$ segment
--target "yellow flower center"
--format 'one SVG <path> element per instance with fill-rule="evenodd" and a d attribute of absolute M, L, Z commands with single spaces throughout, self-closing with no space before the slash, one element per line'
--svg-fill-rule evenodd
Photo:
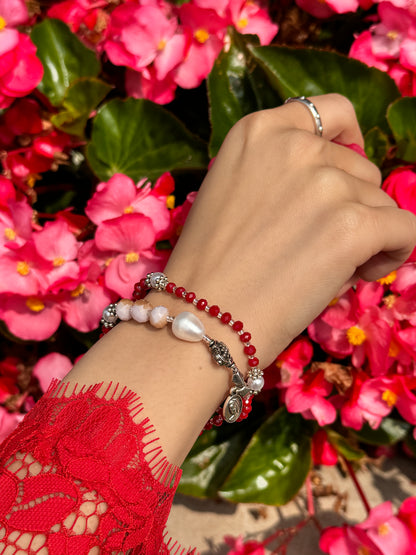
<path fill-rule="evenodd" d="M 330 301 L 328 305 L 328 306 L 332 306 L 336 305 L 339 299 L 340 298 L 336 297 Z"/>
<path fill-rule="evenodd" d="M 245 28 L 248 24 L 248 19 L 246 18 L 241 18 L 238 22 L 237 27 L 241 29 L 241 28 Z"/>
<path fill-rule="evenodd" d="M 370 553 L 369 549 L 365 546 L 363 546 L 363 545 L 359 547 L 357 551 L 357 555 L 370 555 Z"/>
<path fill-rule="evenodd" d="M 18 273 L 23 276 L 24 276 L 28 275 L 30 271 L 30 267 L 28 263 L 24 261 L 19 261 L 16 268 Z"/>
<path fill-rule="evenodd" d="M 134 263 L 138 262 L 139 258 L 139 254 L 135 252 L 130 252 L 125 255 L 125 259 L 126 263 Z"/>
<path fill-rule="evenodd" d="M 346 333 L 349 343 L 355 346 L 358 346 L 362 344 L 366 339 L 366 335 L 364 331 L 360 328 L 356 326 L 353 326 L 348 329 Z"/>
<path fill-rule="evenodd" d="M 388 406 L 389 407 L 393 407 L 396 403 L 398 398 L 397 394 L 390 390 L 385 390 L 382 395 L 382 400 L 384 400 Z"/>
<path fill-rule="evenodd" d="M 173 209 L 175 205 L 175 196 L 173 195 L 169 195 L 166 200 L 166 205 L 168 209 Z"/>
<path fill-rule="evenodd" d="M 388 356 L 393 357 L 391 358 L 396 358 L 400 352 L 401 348 L 399 344 L 396 341 L 392 340 L 390 344 L 389 349 Z"/>
<path fill-rule="evenodd" d="M 391 272 L 386 276 L 377 280 L 380 284 L 384 285 L 388 285 L 392 284 L 395 280 L 397 276 L 397 271 L 395 270 Z"/>
<path fill-rule="evenodd" d="M 0 31 L 4 29 L 5 28 L 7 24 L 5 19 L 4 18 L 0 16 Z"/>
<path fill-rule="evenodd" d="M 77 297 L 83 294 L 85 290 L 85 286 L 84 284 L 80 284 L 72 291 L 71 292 L 71 297 Z"/>
<path fill-rule="evenodd" d="M 126 214 L 130 214 L 134 212 L 134 210 L 133 206 L 129 205 L 131 206 L 127 206 L 124 210 L 125 215 Z"/>
<path fill-rule="evenodd" d="M 14 240 L 16 237 L 16 232 L 11 228 L 5 228 L 4 231 L 4 235 L 7 240 Z"/>
<path fill-rule="evenodd" d="M 386 36 L 391 40 L 395 40 L 398 37 L 399 33 L 398 31 L 392 30 L 388 32 Z"/>
<path fill-rule="evenodd" d="M 208 39 L 210 35 L 209 34 L 205 29 L 199 29 L 195 31 L 194 36 L 197 41 L 202 44 L 204 44 Z"/>
<path fill-rule="evenodd" d="M 389 295 L 383 298 L 383 302 L 387 308 L 391 309 L 395 303 L 396 301 L 396 296 L 392 294 Z"/>
<path fill-rule="evenodd" d="M 108 267 L 112 261 L 114 259 L 112 257 L 108 258 L 105 262 L 105 266 Z"/>
<path fill-rule="evenodd" d="M 27 177 L 26 182 L 26 184 L 31 188 L 33 188 L 35 185 L 37 180 L 40 179 L 40 176 L 36 174 L 31 174 Z"/>
<path fill-rule="evenodd" d="M 62 257 L 56 257 L 53 261 L 53 266 L 56 267 L 62 266 L 65 262 L 65 259 Z"/>
<path fill-rule="evenodd" d="M 26 305 L 30 310 L 34 312 L 38 312 L 42 311 L 45 307 L 44 303 L 39 299 L 35 297 L 29 297 L 26 301 Z"/>
<path fill-rule="evenodd" d="M 157 49 L 160 51 L 162 51 L 165 47 L 167 43 L 168 42 L 164 39 L 161 39 L 158 44 Z"/>
<path fill-rule="evenodd" d="M 378 534 L 382 536 L 384 536 L 388 534 L 390 530 L 390 528 L 388 524 L 386 523 L 384 523 L 378 526 Z"/>

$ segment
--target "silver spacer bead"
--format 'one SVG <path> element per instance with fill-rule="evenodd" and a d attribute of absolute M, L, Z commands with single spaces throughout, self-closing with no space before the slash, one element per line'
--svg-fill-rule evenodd
<path fill-rule="evenodd" d="M 101 321 L 100 319 L 100 324 L 105 327 L 108 328 L 112 328 L 116 324 L 118 319 L 116 309 L 117 305 L 116 303 L 112 303 L 106 307 L 103 311 Z"/>

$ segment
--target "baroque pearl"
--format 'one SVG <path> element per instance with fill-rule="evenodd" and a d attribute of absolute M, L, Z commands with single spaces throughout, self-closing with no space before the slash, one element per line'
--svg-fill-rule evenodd
<path fill-rule="evenodd" d="M 187 341 L 194 342 L 201 341 L 205 334 L 205 330 L 204 326 L 197 316 L 190 312 L 186 311 L 181 313 L 176 316 L 172 323 L 172 331 L 174 335 L 180 339 Z"/>
<path fill-rule="evenodd" d="M 263 377 L 251 378 L 251 377 L 247 380 L 247 384 L 252 390 L 257 391 L 261 391 L 264 385 L 264 381 Z"/>

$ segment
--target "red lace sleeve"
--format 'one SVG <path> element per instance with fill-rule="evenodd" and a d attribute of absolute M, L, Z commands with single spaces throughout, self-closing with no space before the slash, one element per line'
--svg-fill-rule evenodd
<path fill-rule="evenodd" d="M 54 382 L 47 392 L 0 448 L 0 552 L 45 555 L 89 555 L 122 553 L 147 555 L 191 553 L 166 536 L 165 525 L 181 473 L 180 469 L 167 461 L 158 442 L 154 429 L 148 419 L 142 416 L 143 407 L 139 398 L 134 392 L 120 386 L 99 384 L 77 391 L 77 386 Z"/>

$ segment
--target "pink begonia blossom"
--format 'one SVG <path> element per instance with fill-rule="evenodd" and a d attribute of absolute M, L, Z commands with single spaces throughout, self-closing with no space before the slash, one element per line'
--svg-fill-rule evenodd
<path fill-rule="evenodd" d="M 169 237 L 171 228 L 171 217 L 167 205 L 167 198 L 174 192 L 174 182 L 172 176 L 168 173 L 164 173 L 156 182 L 153 189 L 149 183 L 144 185 L 142 181 L 135 185 L 132 179 L 122 174 L 115 174 L 109 180 L 98 185 L 94 194 L 87 204 L 85 211 L 89 218 L 98 225 L 107 220 L 131 213 L 141 213 L 151 219 L 158 240 Z"/>
<path fill-rule="evenodd" d="M 8 412 L 4 407 L 0 406 L 0 444 L 6 439 L 23 419 L 24 418 L 24 414 Z"/>
<path fill-rule="evenodd" d="M 175 71 L 174 78 L 175 82 L 183 88 L 188 89 L 197 87 L 209 74 L 218 55 L 223 47 L 226 28 L 226 22 L 214 10 L 201 8 L 191 3 L 184 3 L 179 8 L 179 15 L 185 29 L 192 37 L 192 41 L 184 59 Z"/>
<path fill-rule="evenodd" d="M 323 369 L 318 371 L 305 373 L 300 381 L 288 387 L 285 391 L 284 399 L 288 412 L 301 413 L 306 419 L 315 419 L 321 427 L 330 424 L 336 420 L 336 411 L 333 405 L 325 397 L 331 393 L 333 386 L 325 380 Z"/>
<path fill-rule="evenodd" d="M 55 333 L 59 326 L 61 321 L 61 312 L 55 297 L 48 295 L 44 296 L 38 295 L 29 297 L 9 294 L 0 295 L 0 319 L 4 320 L 10 332 L 17 337 L 27 340 L 42 341 L 49 338 Z"/>
<path fill-rule="evenodd" d="M 6 247 L 15 248 L 24 245 L 26 241 L 30 239 L 32 234 L 32 222 L 33 210 L 29 205 L 26 200 L 18 201 L 8 201 L 8 210 L 0 211 L 0 253 L 7 252 Z"/>
<path fill-rule="evenodd" d="M 410 497 L 403 501 L 402 505 L 401 505 L 397 516 L 406 526 L 410 532 L 412 540 L 412 549 L 411 553 L 416 553 L 416 497 Z"/>
<path fill-rule="evenodd" d="M 33 241 L 29 241 L 22 246 L 12 251 L 8 252 L 2 253 L 0 257 L 0 274 L 2 278 L 0 282 L 0 293 L 13 293 L 28 296 L 37 294 L 41 291 L 46 291 L 48 286 L 48 281 L 46 275 L 52 268 L 52 263 L 40 256 L 35 247 Z"/>
<path fill-rule="evenodd" d="M 321 429 L 316 432 L 312 438 L 312 460 L 315 465 L 324 465 L 331 466 L 337 464 L 338 460 L 338 455 L 337 451 L 331 443 L 329 442 L 327 432 L 323 429 Z"/>
<path fill-rule="evenodd" d="M 338 397 L 334 397 L 333 401 L 336 406 L 339 400 L 342 404 L 340 411 L 341 421 L 344 426 L 357 430 L 361 429 L 365 421 L 369 422 L 374 428 L 378 427 L 380 421 L 380 417 L 375 415 L 369 411 L 372 407 L 360 406 L 358 404 L 358 400 L 364 383 L 366 383 L 370 378 L 364 371 L 353 371 L 353 383 L 346 398 Z"/>
<path fill-rule="evenodd" d="M 265 549 L 262 543 L 258 542 L 254 540 L 250 540 L 244 541 L 242 537 L 235 538 L 227 535 L 223 538 L 225 543 L 233 549 L 228 551 L 228 555 L 265 555 L 266 553 Z"/>
<path fill-rule="evenodd" d="M 36 377 L 43 392 L 46 392 L 53 378 L 61 379 L 64 378 L 74 365 L 68 357 L 56 352 L 52 352 L 39 359 L 33 368 L 32 374 Z"/>
<path fill-rule="evenodd" d="M 39 83 L 43 76 L 43 67 L 41 62 L 36 56 L 36 47 L 31 41 L 30 37 L 15 30 L 6 28 L 0 31 L 0 108 L 5 108 L 9 106 L 16 97 L 21 97 L 25 96 L 33 90 Z"/>
<path fill-rule="evenodd" d="M 305 367 L 312 361 L 313 349 L 311 342 L 306 337 L 299 337 L 287 348 L 278 356 L 276 362 L 270 367 L 270 371 L 265 373 L 265 388 L 269 389 L 273 387 L 282 388 L 289 387 L 294 384 L 299 382 Z M 278 370 L 276 373 L 276 366 Z"/>
<path fill-rule="evenodd" d="M 7 126 L 15 135 L 28 134 L 32 135 L 42 132 L 43 128 L 43 124 L 41 114 L 41 108 L 38 102 L 30 98 L 23 98 L 15 101 L 11 107 L 4 113 L 4 121 Z"/>
<path fill-rule="evenodd" d="M 20 393 L 16 385 L 16 381 L 14 378 L 2 376 L 0 374 L 0 403 L 4 403 L 13 395 Z"/>
<path fill-rule="evenodd" d="M 104 48 L 111 61 L 116 65 L 126 66 L 137 71 L 141 71 L 153 62 L 156 73 L 156 79 L 163 80 L 169 72 L 180 64 L 186 53 L 189 41 L 186 35 L 178 31 L 178 22 L 176 18 L 165 14 L 165 10 L 154 5 L 141 6 L 131 2 L 120 5 L 112 12 Z"/>
<path fill-rule="evenodd" d="M 314 16 L 318 18 L 326 18 L 331 16 L 335 13 L 340 13 L 355 12 L 361 4 L 358 0 L 296 0 L 296 4 L 302 9 Z"/>
<path fill-rule="evenodd" d="M 177 87 L 173 77 L 173 72 L 169 73 L 163 80 L 156 79 L 156 70 L 152 65 L 139 72 L 127 68 L 125 80 L 125 84 L 127 95 L 136 98 L 145 98 L 159 104 L 166 104 L 173 101 Z"/>
<path fill-rule="evenodd" d="M 255 34 L 259 37 L 261 45 L 268 45 L 278 32 L 278 26 L 271 22 L 268 12 L 252 1 L 244 0 L 230 0 L 228 6 L 231 16 L 231 21 L 239 32 L 243 34 Z"/>
<path fill-rule="evenodd" d="M 9 29 L 26 23 L 29 17 L 28 11 L 25 0 L 0 0 L 0 16 L 4 21 L 3 25 L 6 25 Z"/>
<path fill-rule="evenodd" d="M 4 176 L 0 176 L 0 209 L 6 209 L 7 211 L 9 201 L 16 201 L 16 191 L 12 181 Z"/>
<path fill-rule="evenodd" d="M 108 264 L 105 270 L 105 283 L 107 287 L 124 297 L 131 298 L 134 284 L 140 277 L 145 275 L 149 272 L 161 270 L 166 259 L 164 251 L 156 252 L 154 248 L 156 235 L 151 219 L 141 214 L 126 214 L 120 217 L 103 222 L 97 229 L 95 236 L 95 242 L 98 249 L 110 253 Z"/>
<path fill-rule="evenodd" d="M 52 264 L 52 268 L 46 275 L 49 285 L 49 291 L 59 290 L 57 288 L 65 288 L 65 283 L 77 278 L 79 274 L 79 268 L 78 264 L 75 260 L 77 256 L 79 245 L 74 235 L 70 232 L 67 224 L 62 221 L 54 221 L 52 222 L 47 222 L 42 230 L 37 232 L 33 236 L 33 240 L 37 251 L 45 260 L 49 260 Z"/>
<path fill-rule="evenodd" d="M 95 282 L 91 279 L 86 279 L 71 291 L 66 292 L 60 303 L 64 321 L 70 326 L 82 332 L 88 332 L 97 328 L 101 319 L 104 308 L 117 299 L 116 295 L 108 290 L 100 283 Z"/>
<path fill-rule="evenodd" d="M 100 48 L 100 43 L 105 37 L 110 16 L 103 8 L 107 7 L 109 2 L 105 1 L 86 0 L 66 0 L 66 1 L 55 3 L 51 5 L 47 12 L 47 17 L 60 19 L 68 25 L 72 32 L 77 33 L 80 38 L 85 42 L 90 43 L 96 48 Z"/>

